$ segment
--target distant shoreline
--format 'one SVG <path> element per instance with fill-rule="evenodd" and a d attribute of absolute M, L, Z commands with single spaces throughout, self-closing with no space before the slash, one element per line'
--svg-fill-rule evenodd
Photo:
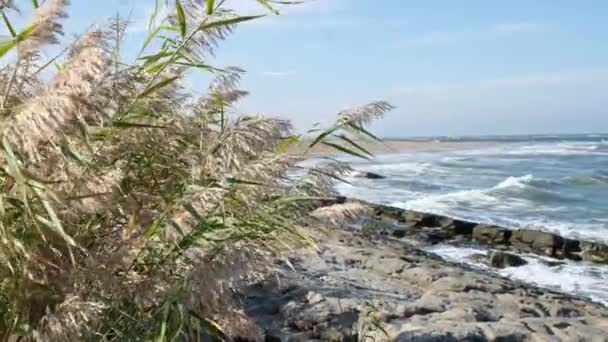
<path fill-rule="evenodd" d="M 570 133 L 564 134 L 519 134 L 497 135 L 473 135 L 451 136 L 429 136 L 407 137 L 383 137 L 382 139 L 386 141 L 420 141 L 465 142 L 476 141 L 499 142 L 518 142 L 531 141 L 546 142 L 584 140 L 595 141 L 608 139 L 608 133 L 582 133 L 580 134 Z"/>
<path fill-rule="evenodd" d="M 473 149 L 496 146 L 497 142 L 481 141 L 437 141 L 429 140 L 425 141 L 388 139 L 381 142 L 366 142 L 361 144 L 364 148 L 374 155 L 408 152 L 431 151 L 438 151 L 461 150 Z M 330 147 L 321 145 L 316 145 L 308 154 L 312 156 L 335 156 L 343 153 Z M 298 151 L 302 146 L 294 148 Z"/>
<path fill-rule="evenodd" d="M 577 142 L 584 141 L 589 142 L 606 143 L 608 140 L 608 133 L 592 133 L 588 134 L 556 134 L 534 135 L 515 135 L 457 136 L 420 137 L 404 138 L 383 138 L 382 142 L 358 141 L 358 144 L 373 154 L 383 154 L 407 152 L 430 151 L 442 151 L 476 149 L 481 148 L 492 147 L 500 144 L 532 142 L 541 144 L 546 143 L 558 143 Z M 342 153 L 330 147 L 318 144 L 308 153 L 313 156 L 334 156 Z M 293 147 L 292 151 L 301 151 L 305 149 L 307 145 L 307 141 L 303 141 L 298 145 Z"/>

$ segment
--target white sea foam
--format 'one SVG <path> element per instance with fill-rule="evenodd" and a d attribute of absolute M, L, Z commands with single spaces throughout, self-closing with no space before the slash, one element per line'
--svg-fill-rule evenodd
<path fill-rule="evenodd" d="M 522 188 L 535 178 L 531 174 L 519 177 L 509 177 L 499 183 L 495 186 L 490 188 L 465 190 L 448 193 L 427 196 L 406 202 L 402 205 L 409 209 L 442 211 L 457 206 L 468 205 L 476 207 L 483 206 L 496 206 L 504 208 L 508 207 L 513 209 L 520 206 L 529 204 L 527 200 L 514 198 L 507 200 L 495 194 L 496 190 L 502 190 L 510 188 Z"/>
<path fill-rule="evenodd" d="M 597 155 L 608 155 L 608 153 L 600 151 L 593 146 L 598 146 L 596 142 L 591 144 L 587 143 L 567 144 L 563 143 L 561 144 L 543 144 L 522 146 L 517 148 L 504 149 L 503 152 L 508 155 L 521 156 L 536 156 L 540 155 L 559 156 L 574 156 Z"/>
<path fill-rule="evenodd" d="M 422 162 L 400 162 L 398 163 L 379 164 L 367 167 L 366 169 L 373 172 L 388 172 L 400 174 L 417 175 L 421 174 L 428 169 L 431 165 L 430 163 Z"/>
<path fill-rule="evenodd" d="M 534 179 L 533 175 L 529 174 L 524 176 L 518 177 L 512 177 L 514 176 L 509 177 L 494 187 L 493 189 L 503 189 L 515 187 L 520 188 L 525 187 L 530 182 Z"/>
<path fill-rule="evenodd" d="M 472 255 L 486 253 L 482 248 L 457 247 L 449 245 L 436 245 L 426 249 L 448 260 L 454 262 L 465 263 L 487 271 L 496 273 L 503 276 L 533 284 L 542 287 L 587 297 L 598 302 L 608 305 L 608 283 L 604 280 L 608 278 L 608 268 L 603 266 L 585 263 L 565 262 L 561 265 L 553 266 L 545 261 L 551 261 L 551 259 L 528 255 L 522 255 L 528 264 L 523 266 L 506 268 L 501 270 L 494 269 L 471 259 Z"/>

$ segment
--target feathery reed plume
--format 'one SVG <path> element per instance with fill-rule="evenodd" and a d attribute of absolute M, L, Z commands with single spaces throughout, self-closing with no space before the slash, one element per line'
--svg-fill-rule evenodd
<path fill-rule="evenodd" d="M 390 103 L 383 101 L 376 101 L 361 107 L 357 107 L 343 111 L 338 114 L 338 120 L 350 123 L 353 123 L 359 126 L 363 126 L 369 123 L 374 120 L 381 119 L 385 113 L 395 108 Z"/>
<path fill-rule="evenodd" d="M 62 71 L 52 79 L 44 94 L 27 101 L 17 113 L 12 121 L 4 128 L 3 137 L 25 155 L 33 159 L 38 157 L 37 147 L 40 143 L 47 142 L 51 143 L 56 142 L 60 139 L 64 131 L 73 127 L 77 122 L 96 117 L 99 113 L 87 110 L 83 110 L 87 101 L 92 100 L 88 97 L 93 97 L 96 84 L 103 78 L 104 71 L 108 60 L 102 47 L 102 34 L 98 31 L 94 31 L 87 34 L 83 39 L 77 52 L 68 62 Z"/>
<path fill-rule="evenodd" d="M 232 24 L 211 27 L 205 31 L 196 33 L 193 38 L 187 50 L 198 58 L 202 58 L 208 55 L 213 55 L 215 49 L 221 41 L 225 40 L 235 29 L 237 25 Z M 212 16 L 207 14 L 206 1 L 192 0 L 187 0 L 182 3 L 186 15 L 187 27 L 194 28 L 203 23 L 208 24 L 212 22 L 225 20 L 237 17 L 233 11 L 222 9 L 215 10 Z M 168 21 L 174 25 L 177 26 L 179 20 L 177 16 L 172 14 L 168 17 Z"/>
<path fill-rule="evenodd" d="M 216 108 L 230 105 L 243 97 L 248 95 L 248 92 L 243 90 L 238 89 L 238 84 L 241 79 L 241 75 L 245 72 L 242 69 L 234 67 L 229 67 L 224 70 L 227 71 L 220 74 L 213 79 L 209 87 L 210 103 L 207 105 Z"/>
<path fill-rule="evenodd" d="M 78 42 L 74 46 L 70 54 L 70 58 L 64 67 L 63 71 L 51 80 L 48 89 L 49 92 L 54 94 L 69 95 L 77 97 L 87 96 L 93 93 L 95 87 L 103 75 L 105 67 L 109 64 L 107 53 L 104 48 L 104 36 L 102 31 L 96 30 L 88 33 Z"/>
<path fill-rule="evenodd" d="M 292 188 L 293 193 L 319 197 L 331 196 L 336 195 L 334 185 L 336 181 L 344 181 L 342 177 L 352 171 L 352 169 L 349 164 L 338 161 L 331 161 L 308 169 L 306 173 L 295 182 Z"/>
<path fill-rule="evenodd" d="M 37 341 L 72 341 L 83 340 L 88 331 L 82 327 L 94 321 L 98 320 L 98 316 L 106 309 L 104 303 L 84 301 L 76 296 L 70 295 L 61 302 L 55 309 L 53 313 L 49 313 L 42 318 L 41 323 L 42 328 L 35 332 L 34 336 Z"/>
<path fill-rule="evenodd" d="M 37 9 L 31 21 L 30 25 L 35 25 L 35 28 L 31 36 L 26 40 L 20 43 L 18 47 L 18 54 L 20 59 L 26 58 L 39 50 L 44 45 L 57 43 L 57 35 L 63 35 L 63 30 L 62 26 L 57 20 L 67 17 L 66 8 L 69 4 L 69 0 L 47 0 Z"/>
<path fill-rule="evenodd" d="M 291 132 L 291 124 L 285 120 L 257 116 L 253 117 L 240 117 L 220 135 L 217 142 L 210 150 L 210 157 L 207 161 L 207 170 L 213 170 L 213 175 L 231 175 L 241 169 L 245 162 L 256 158 L 266 151 L 274 151 L 280 143 L 280 140 L 286 136 Z"/>
<path fill-rule="evenodd" d="M 357 202 L 349 202 L 341 204 L 336 204 L 329 206 L 316 209 L 310 215 L 316 218 L 326 220 L 334 224 L 340 225 L 353 222 L 362 217 L 370 215 L 372 213 L 372 209 L 368 205 Z"/>

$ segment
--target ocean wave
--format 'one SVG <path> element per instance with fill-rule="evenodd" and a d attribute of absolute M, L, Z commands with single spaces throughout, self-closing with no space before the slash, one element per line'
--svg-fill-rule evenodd
<path fill-rule="evenodd" d="M 485 205 L 498 204 L 499 198 L 495 197 L 488 193 L 488 190 L 472 189 L 474 190 L 466 190 L 429 196 L 413 200 L 406 202 L 406 205 L 417 208 L 441 208 L 439 209 L 449 208 L 458 205 L 458 206 L 469 205 Z"/>
<path fill-rule="evenodd" d="M 532 207 L 536 212 L 554 212 L 556 204 L 563 209 L 563 204 L 580 199 L 551 189 L 560 184 L 550 180 L 536 178 L 532 175 L 518 176 L 513 176 L 505 179 L 494 186 L 483 189 L 474 189 L 462 190 L 438 194 L 426 194 L 421 197 L 402 202 L 398 206 L 408 209 L 430 212 L 452 216 L 456 213 L 460 213 L 459 217 L 454 218 L 469 219 L 474 218 L 485 222 L 494 220 L 476 216 L 481 212 L 488 212 L 495 216 L 497 211 L 508 213 L 523 211 L 530 212 Z M 489 223 L 506 224 L 503 222 L 488 222 Z"/>
<path fill-rule="evenodd" d="M 524 176 L 518 177 L 512 177 L 514 176 L 509 177 L 494 187 L 493 189 L 502 189 L 513 188 L 513 187 L 517 188 L 521 188 L 525 187 L 530 184 L 534 181 L 534 179 L 533 175 L 529 174 Z"/>
<path fill-rule="evenodd" d="M 415 175 L 418 175 L 428 170 L 432 165 L 427 162 L 398 162 L 396 163 L 390 163 L 374 165 L 367 167 L 367 171 L 368 170 L 372 172 L 379 172 L 402 173 L 407 173 Z"/>
<path fill-rule="evenodd" d="M 569 237 L 608 242 L 608 221 L 600 221 L 608 218 L 606 191 L 608 191 L 608 171 L 603 171 L 608 162 L 608 141 L 605 137 L 592 140 L 572 141 L 565 140 L 552 143 L 544 141 L 497 144 L 487 147 L 468 150 L 394 154 L 365 164 L 360 169 L 378 173 L 388 177 L 382 182 L 354 178 L 352 186 L 338 185 L 337 190 L 345 196 L 355 197 L 377 203 L 394 205 L 403 208 L 445 215 L 455 218 L 492 224 L 513 228 L 526 228 L 556 232 Z"/>
<path fill-rule="evenodd" d="M 564 178 L 564 184 L 581 185 L 589 185 L 608 184 L 608 174 L 603 174 L 598 172 L 597 174 L 589 175 L 583 175 L 571 176 Z"/>
<path fill-rule="evenodd" d="M 574 143 L 546 144 L 530 145 L 504 151 L 504 154 L 514 156 L 538 156 L 542 155 L 553 156 L 561 156 L 565 157 L 570 156 L 603 156 L 608 155 L 608 146 L 602 143 L 593 142 L 595 143 Z"/>
<path fill-rule="evenodd" d="M 562 186 L 573 185 L 587 185 L 608 184 L 608 173 L 601 171 L 597 171 L 591 174 L 583 175 L 567 176 L 556 180 L 540 178 L 537 178 L 530 174 L 519 177 L 509 177 L 494 187 L 494 189 L 524 188 L 528 187 L 532 187 L 538 190 L 543 190 L 548 191 L 552 189 L 558 189 Z"/>
<path fill-rule="evenodd" d="M 599 144 L 596 144 L 591 146 L 590 149 L 594 151 L 608 151 L 608 141 L 602 140 L 603 141 Z"/>
<path fill-rule="evenodd" d="M 532 175 L 528 174 L 520 177 L 513 176 L 509 177 L 500 182 L 496 185 L 492 187 L 484 189 L 477 189 L 463 190 L 449 193 L 434 195 L 421 199 L 426 202 L 429 201 L 433 201 L 470 202 L 476 200 L 488 203 L 492 203 L 507 196 L 500 196 L 500 190 L 518 190 L 527 189 L 531 187 L 537 187 L 539 191 L 543 187 L 548 187 L 554 184 L 552 181 L 536 178 Z M 513 200 L 517 200 L 517 198 L 510 196 Z"/>
<path fill-rule="evenodd" d="M 436 163 L 439 167 L 453 169 L 453 168 L 462 169 L 487 169 L 489 170 L 497 168 L 495 165 L 489 164 L 484 160 L 478 159 L 474 157 L 445 157 Z"/>

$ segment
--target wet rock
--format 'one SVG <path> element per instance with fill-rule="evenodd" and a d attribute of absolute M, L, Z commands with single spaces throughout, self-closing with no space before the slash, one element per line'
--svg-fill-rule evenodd
<path fill-rule="evenodd" d="M 427 242 L 431 244 L 437 244 L 445 241 L 450 239 L 452 236 L 449 232 L 441 230 L 436 230 L 432 231 L 426 232 L 419 234 L 419 237 L 423 239 Z"/>
<path fill-rule="evenodd" d="M 581 248 L 582 252 L 581 255 L 583 260 L 598 263 L 608 263 L 608 246 L 595 243 L 591 242 L 581 242 Z"/>
<path fill-rule="evenodd" d="M 264 340 L 266 342 L 282 342 L 282 341 L 281 337 L 277 335 L 276 336 L 274 332 L 272 333 L 267 333 Z"/>
<path fill-rule="evenodd" d="M 540 262 L 548 266 L 549 267 L 558 267 L 566 265 L 566 262 L 558 260 L 550 260 L 540 259 Z"/>
<path fill-rule="evenodd" d="M 407 235 L 407 231 L 404 229 L 394 229 L 391 233 L 392 236 L 398 238 L 402 238 L 406 236 Z"/>
<path fill-rule="evenodd" d="M 516 267 L 522 266 L 528 263 L 525 259 L 514 254 L 504 252 L 500 251 L 493 251 L 490 256 L 490 266 L 497 268 Z"/>
<path fill-rule="evenodd" d="M 421 216 L 419 213 L 410 211 L 405 211 L 407 212 L 402 212 L 402 221 L 408 225 L 409 226 L 411 226 L 416 227 L 421 218 Z"/>
<path fill-rule="evenodd" d="M 402 209 L 389 206 L 379 205 L 374 205 L 374 211 L 376 219 L 384 219 L 388 218 L 400 222 L 405 222 L 407 219 L 408 212 Z"/>
<path fill-rule="evenodd" d="M 480 224 L 462 220 L 452 219 L 445 216 L 408 210 L 389 206 L 374 204 L 375 214 L 374 220 L 388 225 L 387 232 L 395 231 L 394 236 L 398 237 L 413 236 L 410 240 L 418 239 L 427 243 L 450 242 L 459 243 L 466 239 L 471 239 L 491 245 L 503 245 L 507 248 L 511 248 L 548 256 L 560 259 L 568 259 L 577 261 L 584 260 L 600 263 L 608 263 L 608 245 L 603 245 L 596 243 L 586 243 L 586 249 L 583 256 L 581 245 L 584 241 L 564 238 L 555 234 L 528 229 L 512 230 L 488 224 Z M 394 227 L 413 228 L 421 228 L 422 234 L 409 231 L 406 235 L 402 230 L 396 231 Z M 444 234 L 431 233 L 427 234 L 428 228 L 441 228 Z"/>
<path fill-rule="evenodd" d="M 558 252 L 556 256 L 560 258 L 564 258 L 573 260 L 578 261 L 583 260 L 580 254 L 581 250 L 581 241 L 573 239 L 564 238 L 563 241 L 562 248 Z"/>
<path fill-rule="evenodd" d="M 376 173 L 363 171 L 361 171 L 354 173 L 354 176 L 358 178 L 377 179 L 385 179 L 386 177 L 382 175 Z"/>
<path fill-rule="evenodd" d="M 418 219 L 415 225 L 415 226 L 420 227 L 434 228 L 439 227 L 443 227 L 441 226 L 445 224 L 445 217 L 441 217 L 435 214 L 419 213 L 418 215 Z"/>
<path fill-rule="evenodd" d="M 472 235 L 474 228 L 477 224 L 472 222 L 455 219 L 447 219 L 445 218 L 441 220 L 443 224 L 442 225 L 442 229 L 446 230 L 450 232 L 455 235 Z"/>
<path fill-rule="evenodd" d="M 541 253 L 551 256 L 555 256 L 557 251 L 563 246 L 563 238 L 558 235 L 540 231 L 524 229 L 513 231 L 510 240 L 513 245 L 517 245 L 520 247 L 526 247 Z"/>
<path fill-rule="evenodd" d="M 475 240 L 487 243 L 494 243 L 503 244 L 507 243 L 511 235 L 511 231 L 497 226 L 484 224 L 478 224 L 473 228 L 472 235 Z"/>
<path fill-rule="evenodd" d="M 488 255 L 484 253 L 477 253 L 470 255 L 468 258 L 470 261 L 483 264 L 487 264 L 488 262 Z"/>

